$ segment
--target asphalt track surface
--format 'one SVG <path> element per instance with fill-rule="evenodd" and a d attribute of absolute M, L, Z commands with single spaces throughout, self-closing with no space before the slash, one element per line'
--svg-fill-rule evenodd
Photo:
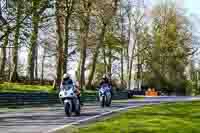
<path fill-rule="evenodd" d="M 200 100 L 200 97 L 159 97 L 155 98 L 147 98 L 140 100 L 115 101 L 110 108 L 101 108 L 98 104 L 98 103 L 89 104 L 85 104 L 82 108 L 81 116 L 77 117 L 76 116 L 70 117 L 66 117 L 62 106 L 58 105 L 47 107 L 34 108 L 21 110 L 17 110 L 13 112 L 1 112 L 0 117 L 0 133 L 45 133 L 55 131 L 53 130 L 61 128 L 64 126 L 75 124 L 79 124 L 80 122 L 84 122 L 89 120 L 96 119 L 97 115 L 99 117 L 106 114 L 108 115 L 114 111 L 119 111 L 124 110 L 128 108 L 132 108 L 141 106 L 146 105 L 154 104 L 158 104 L 162 102 L 172 102 L 183 101 Z"/>

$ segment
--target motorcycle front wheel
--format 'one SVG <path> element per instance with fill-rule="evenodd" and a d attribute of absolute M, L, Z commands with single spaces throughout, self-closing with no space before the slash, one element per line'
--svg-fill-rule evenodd
<path fill-rule="evenodd" d="M 65 103 L 64 106 L 65 114 L 69 117 L 71 117 L 72 113 L 72 108 L 70 103 Z"/>
<path fill-rule="evenodd" d="M 79 100 L 77 100 L 76 105 L 75 112 L 76 116 L 80 116 L 81 107 L 80 104 Z"/>
<path fill-rule="evenodd" d="M 104 107 L 105 105 L 105 96 L 101 96 L 100 99 L 101 107 Z"/>
<path fill-rule="evenodd" d="M 109 107 L 111 106 L 111 100 L 112 100 L 110 95 L 106 95 L 106 106 Z"/>

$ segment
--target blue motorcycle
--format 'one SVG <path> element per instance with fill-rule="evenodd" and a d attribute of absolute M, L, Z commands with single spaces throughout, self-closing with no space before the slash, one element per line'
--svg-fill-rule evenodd
<path fill-rule="evenodd" d="M 111 87 L 108 85 L 102 85 L 99 90 L 99 99 L 101 106 L 101 107 L 105 107 L 106 105 L 108 108 L 111 104 L 112 99 L 111 92 Z"/>

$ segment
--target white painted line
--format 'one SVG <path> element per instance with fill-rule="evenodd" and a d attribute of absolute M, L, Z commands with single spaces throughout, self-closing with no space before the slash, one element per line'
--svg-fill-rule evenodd
<path fill-rule="evenodd" d="M 94 120 L 101 117 L 109 115 L 115 113 L 129 109 L 136 107 L 143 106 L 141 105 L 136 105 L 132 106 L 121 108 L 107 112 L 105 112 L 99 115 L 94 116 L 80 120 L 79 120 L 75 122 L 73 122 L 63 126 L 61 126 L 52 130 L 50 130 L 46 133 L 52 133 L 59 130 L 69 127 L 71 127 L 71 126 L 79 124 L 85 122 L 92 120 Z"/>

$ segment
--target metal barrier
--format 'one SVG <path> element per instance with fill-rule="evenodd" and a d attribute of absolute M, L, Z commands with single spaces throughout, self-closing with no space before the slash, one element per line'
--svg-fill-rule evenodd
<path fill-rule="evenodd" d="M 58 95 L 56 94 L 40 93 L 0 93 L 0 106 L 18 105 L 37 104 L 52 104 L 57 103 L 59 102 Z"/>
<path fill-rule="evenodd" d="M 44 93 L 0 93 L 0 107 L 5 106 L 14 105 L 12 106 L 20 105 L 24 105 L 41 104 L 53 104 L 60 103 L 60 101 L 58 97 L 58 94 Z M 98 93 L 96 92 L 92 93 L 88 93 L 86 92 L 81 95 L 81 101 L 86 102 L 96 102 L 98 98 Z M 114 99 L 115 100 L 124 99 L 128 99 L 128 92 L 124 91 L 125 92 L 114 92 L 113 100 Z"/>

